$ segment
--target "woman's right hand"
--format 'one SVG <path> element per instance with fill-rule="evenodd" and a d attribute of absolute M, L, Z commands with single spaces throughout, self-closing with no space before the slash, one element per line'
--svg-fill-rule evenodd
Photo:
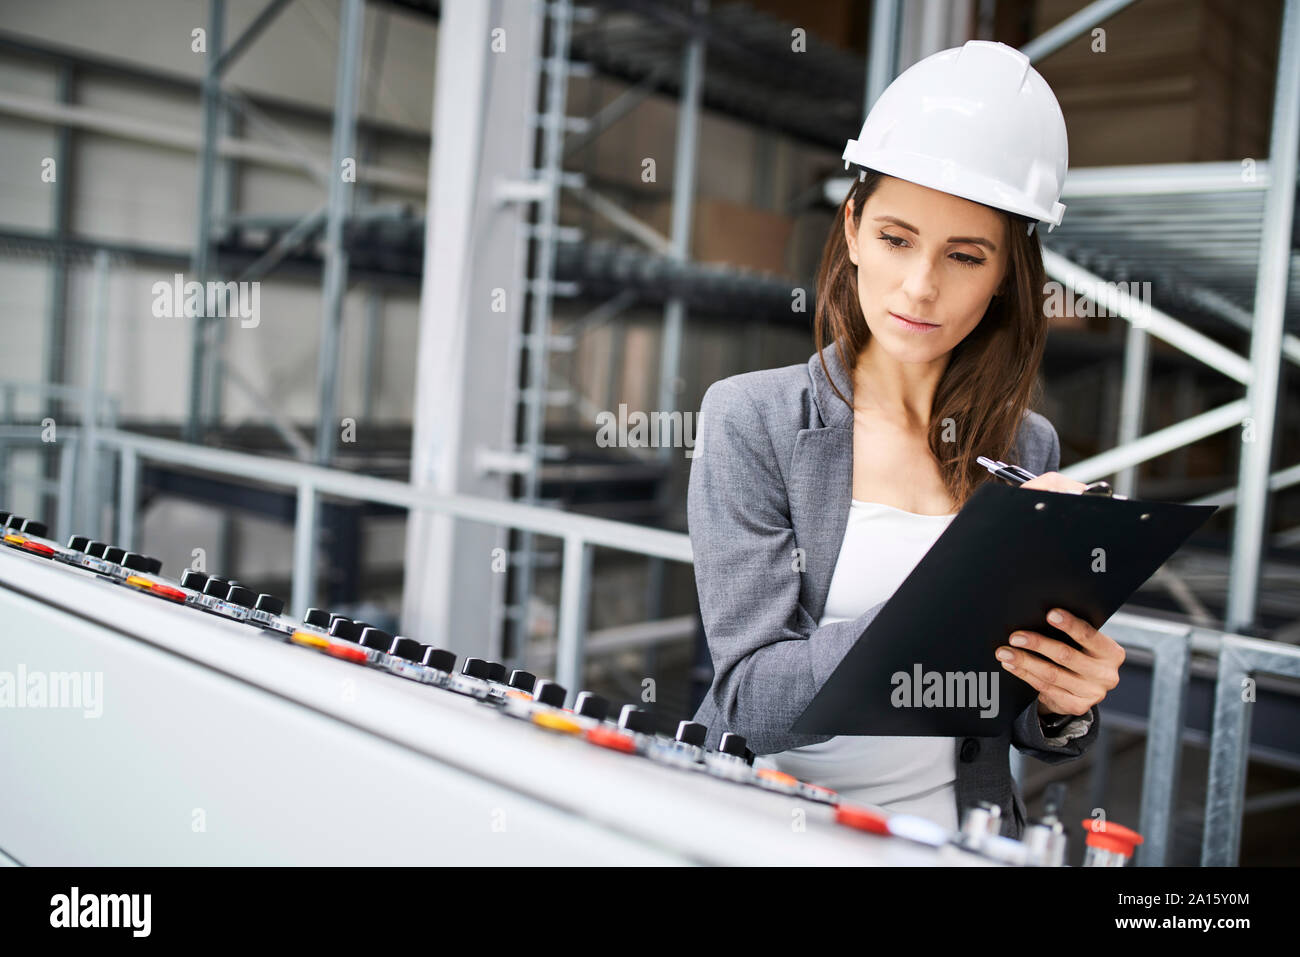
<path fill-rule="evenodd" d="M 1031 480 L 1021 484 L 1019 488 L 1039 489 L 1077 494 L 1081 494 L 1087 487 L 1086 483 L 1079 482 L 1068 478 L 1058 472 L 1053 471 L 1044 473 Z"/>

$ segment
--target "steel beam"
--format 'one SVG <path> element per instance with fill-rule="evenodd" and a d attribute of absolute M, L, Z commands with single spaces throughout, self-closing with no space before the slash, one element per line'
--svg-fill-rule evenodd
<path fill-rule="evenodd" d="M 1228 600 L 1225 615 L 1225 628 L 1239 632 L 1254 626 L 1257 610 L 1261 556 L 1268 515 L 1268 487 L 1274 441 L 1280 374 L 1281 349 L 1289 280 L 1297 168 L 1297 151 L 1300 146 L 1300 0 L 1287 0 L 1284 8 L 1274 101 L 1270 154 L 1273 175 L 1266 204 L 1255 295 L 1255 321 L 1252 329 L 1250 363 L 1253 375 L 1247 387 L 1249 434 L 1243 431 L 1238 480 L 1239 501 L 1234 523 Z"/>
<path fill-rule="evenodd" d="M 191 265 L 191 279 L 201 284 L 206 282 L 210 268 L 211 218 L 215 178 L 220 98 L 220 77 L 217 67 L 222 50 L 225 15 L 224 0 L 209 0 L 209 19 L 206 39 L 207 47 L 205 72 L 201 89 L 201 125 L 202 135 L 199 159 L 195 245 Z M 184 433 L 186 440 L 193 442 L 201 441 L 203 427 L 204 379 L 209 324 L 206 298 L 200 315 L 193 319 L 188 413 Z"/>
<path fill-rule="evenodd" d="M 291 0 L 271 0 L 226 50 L 219 55 L 215 67 L 217 74 L 223 74 L 230 66 L 288 4 Z"/>
<path fill-rule="evenodd" d="M 1126 331 L 1126 342 L 1123 364 L 1123 373 L 1117 446 L 1123 447 L 1136 440 L 1142 435 L 1144 411 L 1144 400 L 1148 384 L 1149 362 L 1149 340 L 1145 332 L 1138 325 L 1130 323 Z M 1137 465 L 1129 465 L 1117 473 L 1114 487 L 1114 491 L 1131 498 L 1137 496 Z"/>
<path fill-rule="evenodd" d="M 1090 4 L 1022 46 L 1020 50 L 1033 62 L 1040 60 L 1130 5 L 1135 0 L 1095 0 Z"/>
<path fill-rule="evenodd" d="M 333 457 L 338 429 L 336 415 L 340 345 L 344 299 L 347 287 L 348 255 L 344 242 L 344 228 L 352 198 L 352 179 L 342 175 L 345 161 L 356 161 L 356 117 L 364 22 L 364 0 L 343 0 L 340 22 L 339 55 L 336 70 L 335 110 L 325 230 L 325 266 L 322 296 L 322 314 L 318 372 L 318 412 L 316 436 L 316 457 L 319 464 L 328 464 Z"/>
<path fill-rule="evenodd" d="M 476 448 L 513 449 L 524 300 L 528 205 L 499 200 L 501 182 L 525 180 L 534 164 L 534 122 L 543 15 L 540 5 L 504 3 L 498 10 L 477 0 L 444 0 L 439 31 L 433 114 L 435 151 L 430 163 L 410 483 L 419 491 L 472 494 L 510 509 L 510 478 L 475 468 Z M 506 543 L 500 529 L 457 522 L 446 515 L 413 513 L 408 523 L 402 619 L 406 632 L 445 643 L 459 654 L 489 656 L 500 651 L 500 609 L 506 575 L 494 573 L 494 549 Z M 487 41 L 495 27 L 504 29 L 506 48 L 493 54 Z"/>
<path fill-rule="evenodd" d="M 864 120 L 876 101 L 896 76 L 899 26 L 901 21 L 901 0 L 872 0 L 870 42 L 867 64 L 865 97 L 863 113 Z M 847 189 L 840 192 L 840 198 L 846 193 Z"/>

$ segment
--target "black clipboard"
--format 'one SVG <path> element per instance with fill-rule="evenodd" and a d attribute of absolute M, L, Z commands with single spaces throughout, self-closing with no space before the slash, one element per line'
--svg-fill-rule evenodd
<path fill-rule="evenodd" d="M 980 486 L 864 631 L 790 730 L 796 733 L 846 735 L 1000 736 L 1038 696 L 1033 687 L 1001 666 L 994 653 L 1019 628 L 1077 645 L 1067 634 L 1046 623 L 1046 614 L 1052 607 L 1061 607 L 1100 628 L 1218 508 L 1021 488 L 990 482 Z"/>

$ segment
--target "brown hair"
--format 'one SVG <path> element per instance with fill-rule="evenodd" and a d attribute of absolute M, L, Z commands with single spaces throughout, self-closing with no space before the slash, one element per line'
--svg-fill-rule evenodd
<path fill-rule="evenodd" d="M 1047 334 L 1044 306 L 1045 271 L 1037 231 L 1027 235 L 1028 218 L 994 209 L 1007 223 L 1010 259 L 1007 278 L 976 328 L 953 349 L 933 399 L 928 439 L 948 492 L 960 509 L 979 485 L 992 477 L 975 459 L 982 454 L 1001 459 L 1011 453 L 1024 412 L 1042 399 L 1037 375 Z M 859 178 L 842 203 L 825 245 L 817 277 L 814 336 L 817 352 L 829 380 L 823 350 L 832 339 L 843 367 L 851 372 L 871 336 L 859 300 L 856 266 L 850 260 L 844 227 L 848 200 L 852 198 L 856 228 L 868 199 L 885 175 L 868 169 L 864 178 Z M 946 420 L 954 422 L 956 441 L 943 441 Z M 852 404 L 832 379 L 833 391 L 852 409 Z"/>

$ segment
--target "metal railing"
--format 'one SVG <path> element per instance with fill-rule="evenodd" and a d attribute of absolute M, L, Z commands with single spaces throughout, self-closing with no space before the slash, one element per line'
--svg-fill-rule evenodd
<path fill-rule="evenodd" d="M 297 489 L 297 507 L 294 532 L 291 610 L 300 618 L 315 595 L 315 559 L 318 501 L 322 494 L 428 512 L 560 538 L 564 542 L 557 629 L 556 681 L 566 687 L 578 687 L 581 682 L 591 566 L 591 550 L 598 546 L 690 564 L 693 555 L 687 535 L 517 503 L 417 490 L 405 482 L 353 474 L 330 468 L 142 436 L 118 430 L 100 430 L 95 440 L 116 450 L 120 457 L 117 545 L 129 549 L 134 546 L 140 461 L 164 462 Z"/>
<path fill-rule="evenodd" d="M 1210 753 L 1201 864 L 1205 866 L 1234 866 L 1238 863 L 1242 830 L 1251 711 L 1248 705 L 1254 702 L 1253 676 L 1260 673 L 1300 678 L 1300 648 L 1260 639 L 1224 634 L 1220 641 Z"/>

